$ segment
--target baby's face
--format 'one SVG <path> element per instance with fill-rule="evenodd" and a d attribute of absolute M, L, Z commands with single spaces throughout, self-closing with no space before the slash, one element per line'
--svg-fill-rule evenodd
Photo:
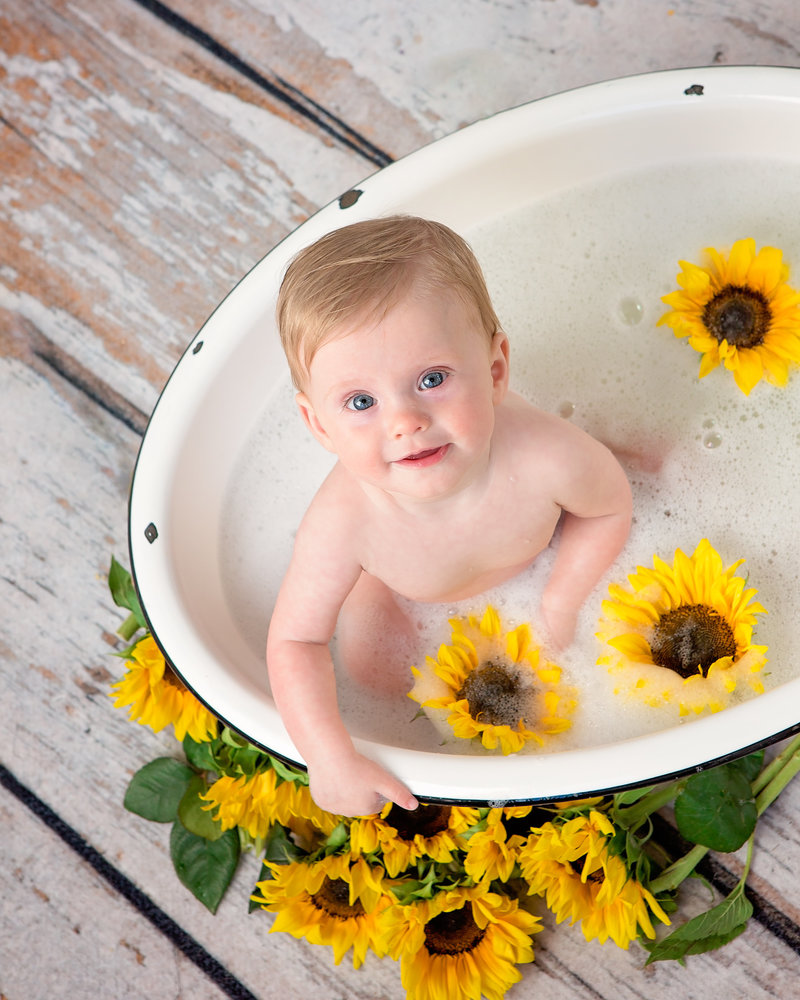
<path fill-rule="evenodd" d="M 325 343 L 311 361 L 307 391 L 297 395 L 299 408 L 313 434 L 363 485 L 413 500 L 427 501 L 446 497 L 459 491 L 485 470 L 494 426 L 494 409 L 506 393 L 508 372 L 506 336 L 498 332 L 491 343 L 480 325 L 477 309 L 449 290 L 437 289 L 408 295 L 379 321 L 357 325 Z"/>

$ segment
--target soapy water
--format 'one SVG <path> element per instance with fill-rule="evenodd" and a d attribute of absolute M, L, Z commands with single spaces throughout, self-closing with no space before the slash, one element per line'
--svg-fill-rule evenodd
<path fill-rule="evenodd" d="M 602 650 L 594 635 L 609 582 L 623 583 L 638 565 L 651 566 L 654 552 L 671 564 L 676 547 L 688 553 L 706 536 L 727 565 L 744 556 L 740 570 L 770 615 L 760 616 L 753 640 L 770 648 L 763 678 L 767 690 L 800 673 L 797 568 L 800 564 L 800 492 L 796 487 L 795 455 L 800 438 L 800 373 L 794 372 L 785 390 L 760 382 L 746 398 L 722 368 L 698 381 L 700 356 L 656 321 L 666 310 L 660 296 L 674 290 L 679 258 L 700 262 L 703 247 L 727 248 L 743 235 L 783 249 L 793 287 L 800 285 L 800 217 L 786 211 L 796 192 L 796 164 L 718 159 L 629 173 L 556 194 L 465 233 L 482 263 L 494 302 L 511 342 L 512 386 L 538 406 L 577 424 L 613 449 L 629 476 L 634 496 L 634 524 L 624 550 L 582 608 L 575 643 L 555 659 L 579 694 L 572 727 L 535 753 L 614 742 L 681 723 L 676 708 L 656 709 L 615 695 L 613 678 L 595 661 Z M 221 571 L 229 604 L 254 654 L 262 658 L 269 614 L 291 552 L 292 538 L 302 513 L 334 460 L 311 439 L 297 413 L 287 375 L 277 381 L 258 425 L 247 438 L 226 496 L 221 537 Z M 336 662 L 340 709 L 351 732 L 365 739 L 419 749 L 463 754 L 487 752 L 465 740 L 445 741 L 409 698 L 376 694 L 357 687 Z M 472 600 L 446 605 L 403 604 L 418 626 L 418 664 L 450 639 L 449 616 L 481 613 L 488 602 L 497 608 L 506 629 L 528 620 L 537 634 L 539 597 L 552 565 L 557 537 L 529 568 L 513 580 Z"/>

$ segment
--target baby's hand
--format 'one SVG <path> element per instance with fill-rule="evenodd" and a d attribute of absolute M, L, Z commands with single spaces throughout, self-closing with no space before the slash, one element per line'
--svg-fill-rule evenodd
<path fill-rule="evenodd" d="M 574 637 L 577 621 L 577 612 L 563 609 L 546 608 L 543 604 L 541 613 L 548 643 L 555 651 L 560 651 L 569 646 Z"/>
<path fill-rule="evenodd" d="M 380 811 L 388 800 L 407 810 L 415 810 L 419 803 L 406 786 L 375 762 L 353 750 L 352 754 L 334 756 L 330 759 L 309 764 L 310 793 L 318 807 L 336 815 L 353 816 L 370 815 Z"/>

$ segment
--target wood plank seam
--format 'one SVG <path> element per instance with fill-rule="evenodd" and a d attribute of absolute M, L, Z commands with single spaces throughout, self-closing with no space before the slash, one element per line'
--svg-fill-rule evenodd
<path fill-rule="evenodd" d="M 43 365 L 96 405 L 141 437 L 147 426 L 148 416 L 70 354 L 39 329 L 32 321 L 20 316 L 15 316 L 7 328 L 0 333 L 0 356 L 13 356 L 27 366 L 41 372 Z"/>
<path fill-rule="evenodd" d="M 194 964 L 211 979 L 214 984 L 232 1000 L 259 1000 L 254 994 L 130 880 L 116 868 L 74 829 L 0 763 L 0 784 L 88 864 L 119 894 L 124 898 Z"/>
<path fill-rule="evenodd" d="M 331 112 L 280 77 L 268 78 L 221 43 L 211 35 L 158 0 L 132 0 L 137 4 L 203 48 L 228 66 L 314 124 L 339 142 L 379 167 L 384 167 L 393 162 L 393 158 Z"/>
<path fill-rule="evenodd" d="M 141 437 L 146 429 L 148 417 L 119 393 L 97 377 L 42 335 L 39 344 L 34 345 L 33 354 L 71 385 L 106 412 L 120 421 L 129 429 Z"/>

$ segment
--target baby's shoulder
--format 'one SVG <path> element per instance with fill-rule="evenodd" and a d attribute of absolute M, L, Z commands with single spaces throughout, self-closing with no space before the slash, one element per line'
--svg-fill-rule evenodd
<path fill-rule="evenodd" d="M 518 447 L 535 451 L 544 448 L 546 452 L 554 442 L 561 444 L 566 440 L 576 440 L 583 435 L 582 431 L 565 419 L 534 406 L 531 402 L 515 393 L 509 393 L 504 411 L 503 434 Z"/>
<path fill-rule="evenodd" d="M 510 394 L 509 402 L 501 435 L 505 443 L 505 452 L 521 467 L 526 467 L 534 478 L 546 473 L 561 475 L 582 464 L 597 451 L 606 451 L 603 445 L 571 421 L 538 408 L 525 399 L 515 394 Z"/>
<path fill-rule="evenodd" d="M 316 492 L 307 509 L 302 524 L 321 525 L 329 531 L 338 530 L 348 531 L 362 520 L 364 516 L 363 506 L 365 499 L 363 492 L 353 482 L 352 478 L 338 461 Z"/>

